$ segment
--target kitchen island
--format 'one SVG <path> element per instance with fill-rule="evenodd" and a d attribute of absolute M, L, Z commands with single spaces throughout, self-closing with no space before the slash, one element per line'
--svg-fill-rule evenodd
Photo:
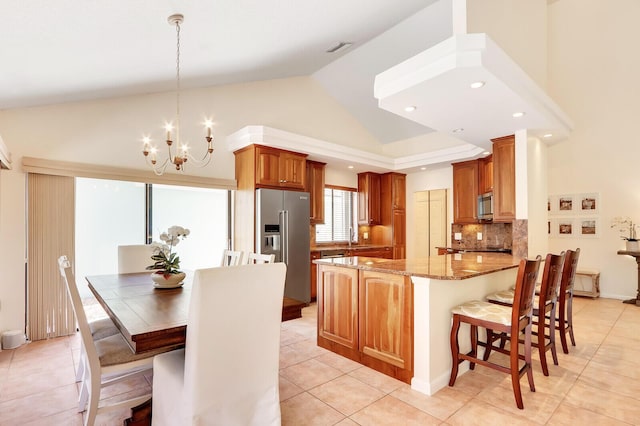
<path fill-rule="evenodd" d="M 430 395 L 447 385 L 451 369 L 450 334 L 452 307 L 468 300 L 483 299 L 486 294 L 510 288 L 515 281 L 519 259 L 508 254 L 496 253 L 459 253 L 425 258 L 395 260 L 365 257 L 350 257 L 313 260 L 318 266 L 318 345 L 410 384 L 417 391 Z M 469 334 L 460 332 L 462 350 L 467 350 L 471 345 L 462 337 Z M 461 365 L 459 374 L 464 373 L 469 365 Z"/>

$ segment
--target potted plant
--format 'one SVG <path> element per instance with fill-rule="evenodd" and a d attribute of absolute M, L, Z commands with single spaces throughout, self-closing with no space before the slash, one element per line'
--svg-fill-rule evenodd
<path fill-rule="evenodd" d="M 640 245 L 637 236 L 637 232 L 638 224 L 634 223 L 629 217 L 615 217 L 612 222 L 611 228 L 618 228 L 622 239 L 626 241 L 626 251 L 633 251 L 637 252 L 640 251 Z"/>
<path fill-rule="evenodd" d="M 185 273 L 179 270 L 180 266 L 180 259 L 178 254 L 172 250 L 180 241 L 188 236 L 190 232 L 189 230 L 180 226 L 171 226 L 167 231 L 160 234 L 160 240 L 163 242 L 153 242 L 151 245 L 153 249 L 153 254 L 150 258 L 155 262 L 145 268 L 148 270 L 153 270 L 151 277 L 154 282 L 154 286 L 160 288 L 173 288 L 181 285 L 186 275 Z"/>

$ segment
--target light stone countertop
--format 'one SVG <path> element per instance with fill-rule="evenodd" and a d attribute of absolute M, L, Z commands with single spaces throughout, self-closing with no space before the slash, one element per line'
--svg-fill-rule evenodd
<path fill-rule="evenodd" d="M 319 265 L 330 265 L 377 272 L 421 277 L 444 280 L 462 280 L 518 267 L 520 259 L 509 254 L 499 253 L 477 253 L 463 253 L 451 254 L 421 258 L 392 260 L 388 259 L 365 257 L 351 257 L 319 259 L 312 261 Z"/>

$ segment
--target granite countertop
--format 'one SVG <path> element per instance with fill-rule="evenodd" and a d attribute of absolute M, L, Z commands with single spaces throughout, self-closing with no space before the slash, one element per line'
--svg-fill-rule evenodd
<path fill-rule="evenodd" d="M 332 265 L 355 269 L 393 274 L 415 276 L 445 280 L 462 280 L 499 271 L 518 267 L 520 259 L 514 257 L 510 254 L 500 253 L 459 253 L 454 255 L 440 256 L 434 256 L 425 258 L 392 260 L 387 259 L 364 257 L 352 257 L 317 259 L 312 262 L 321 265 Z"/>
<path fill-rule="evenodd" d="M 337 250 L 354 250 L 375 249 L 389 247 L 389 245 L 372 245 L 362 244 L 349 246 L 347 245 L 328 244 L 326 245 L 317 245 L 310 248 L 310 251 L 314 251 Z"/>
<path fill-rule="evenodd" d="M 479 248 L 457 247 L 436 247 L 436 249 L 442 249 L 447 250 L 451 252 L 485 252 L 506 253 L 510 253 L 513 251 L 509 248 L 493 248 L 489 247 Z"/>

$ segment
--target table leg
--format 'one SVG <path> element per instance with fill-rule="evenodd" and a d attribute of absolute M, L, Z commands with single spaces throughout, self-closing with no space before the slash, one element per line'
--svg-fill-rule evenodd
<path fill-rule="evenodd" d="M 636 260 L 638 267 L 638 285 L 636 298 L 632 299 L 624 300 L 623 303 L 630 304 L 635 304 L 636 306 L 640 306 L 640 256 L 634 256 Z"/>

